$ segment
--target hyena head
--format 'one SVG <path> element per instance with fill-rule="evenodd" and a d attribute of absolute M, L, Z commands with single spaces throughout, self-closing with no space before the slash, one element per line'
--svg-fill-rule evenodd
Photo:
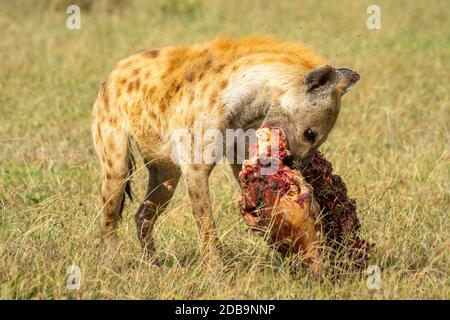
<path fill-rule="evenodd" d="M 311 70 L 290 86 L 281 96 L 279 100 L 278 106 L 271 107 L 264 121 L 264 124 L 283 128 L 289 141 L 289 145 L 292 155 L 297 158 L 302 159 L 308 158 L 326 139 L 335 123 L 340 110 L 341 98 L 359 79 L 359 75 L 355 72 L 347 68 L 336 68 L 326 65 Z"/>

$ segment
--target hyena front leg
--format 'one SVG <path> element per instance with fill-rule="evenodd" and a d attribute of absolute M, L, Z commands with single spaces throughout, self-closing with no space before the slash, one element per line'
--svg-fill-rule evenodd
<path fill-rule="evenodd" d="M 150 258 L 154 255 L 155 249 L 152 233 L 156 220 L 168 205 L 174 193 L 180 177 L 181 173 L 179 168 L 172 164 L 154 164 L 150 162 L 147 166 L 149 174 L 147 192 L 144 200 L 139 207 L 135 215 L 135 221 L 136 223 L 138 236 L 145 254 Z"/>
<path fill-rule="evenodd" d="M 193 213 L 197 226 L 197 230 L 201 240 L 201 251 L 203 256 L 207 258 L 218 258 L 219 254 L 218 250 L 220 244 L 215 225 L 213 220 L 210 201 L 208 179 L 213 166 L 207 165 L 190 165 L 186 166 L 182 166 L 182 170 Z"/>

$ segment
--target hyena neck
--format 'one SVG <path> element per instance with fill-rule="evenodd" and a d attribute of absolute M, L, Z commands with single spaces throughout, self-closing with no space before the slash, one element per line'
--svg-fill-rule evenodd
<path fill-rule="evenodd" d="M 289 86 L 295 78 L 295 73 L 291 72 L 286 72 L 286 68 L 281 69 L 280 66 L 259 64 L 247 67 L 238 71 L 231 76 L 229 85 L 225 91 L 223 96 L 225 108 L 225 114 L 229 128 L 256 129 L 262 124 L 268 112 L 274 105 L 279 103 L 279 97 L 287 90 Z"/>

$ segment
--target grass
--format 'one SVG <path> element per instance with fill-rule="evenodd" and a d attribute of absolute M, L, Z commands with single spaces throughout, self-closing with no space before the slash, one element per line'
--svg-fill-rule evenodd
<path fill-rule="evenodd" d="M 259 299 L 379 299 L 446 299 L 450 298 L 450 234 L 449 207 L 450 201 L 449 98 L 450 23 L 447 16 L 450 1 L 376 1 L 381 8 L 382 30 L 368 30 L 366 9 L 373 1 L 341 1 L 337 6 L 335 2 L 297 1 L 170 1 L 81 1 L 81 29 L 67 30 L 65 8 L 72 1 L 1 0 L 0 5 L 0 241 L 0 299 L 166 299 L 246 298 Z M 360 73 L 362 80 L 344 99 L 342 112 L 334 130 L 322 149 L 347 184 L 350 195 L 356 198 L 365 238 L 377 244 L 377 253 L 372 262 L 381 268 L 382 290 L 368 290 L 367 275 L 344 275 L 332 282 L 314 280 L 306 272 L 292 273 L 289 261 L 283 261 L 256 235 L 248 231 L 237 209 L 238 189 L 228 168 L 217 166 L 211 178 L 214 215 L 226 250 L 223 266 L 212 272 L 202 263 L 194 224 L 183 188 L 178 190 L 168 211 L 159 221 L 156 230 L 158 254 L 165 267 L 157 273 L 142 258 L 132 217 L 138 203 L 127 204 L 120 229 L 121 251 L 118 265 L 113 268 L 102 262 L 103 250 L 99 240 L 99 202 L 100 174 L 90 135 L 90 112 L 99 86 L 119 59 L 139 50 L 158 45 L 203 41 L 217 35 L 243 35 L 253 33 L 273 34 L 288 39 L 305 41 L 334 65 L 352 67 Z M 81 290 L 66 289 L 67 267 L 77 264 L 82 270 Z M 146 177 L 142 169 L 136 176 L 134 187 L 139 199 L 143 196 Z"/>

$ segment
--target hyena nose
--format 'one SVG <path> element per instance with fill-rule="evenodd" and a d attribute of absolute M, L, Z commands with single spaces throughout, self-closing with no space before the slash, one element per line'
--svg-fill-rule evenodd
<path fill-rule="evenodd" d="M 300 156 L 296 155 L 291 155 L 285 162 L 286 165 L 290 167 L 294 168 L 301 171 L 305 169 L 306 169 L 310 162 L 310 157 L 302 158 Z"/>

